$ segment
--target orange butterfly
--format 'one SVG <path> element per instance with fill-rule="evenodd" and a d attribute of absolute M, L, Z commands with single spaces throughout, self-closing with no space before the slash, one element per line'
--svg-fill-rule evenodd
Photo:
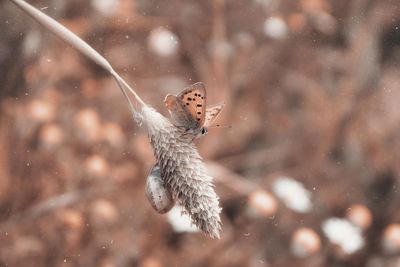
<path fill-rule="evenodd" d="M 208 133 L 207 129 L 220 113 L 224 106 L 224 104 L 218 104 L 210 107 L 206 107 L 206 93 L 205 86 L 202 82 L 198 82 L 184 89 L 176 96 L 168 94 L 165 99 L 164 102 L 172 118 L 177 126 L 184 127 L 185 131 L 199 137 Z"/>

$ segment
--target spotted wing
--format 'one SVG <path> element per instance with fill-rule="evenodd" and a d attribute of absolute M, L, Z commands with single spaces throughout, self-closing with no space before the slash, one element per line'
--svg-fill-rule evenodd
<path fill-rule="evenodd" d="M 167 95 L 164 101 L 172 117 L 176 123 L 189 129 L 198 129 L 202 127 L 205 121 L 206 114 L 205 110 L 206 100 L 206 92 L 204 84 L 199 82 L 192 85 L 186 88 L 180 93 L 176 96 L 171 95 Z"/>
<path fill-rule="evenodd" d="M 183 126 L 188 129 L 195 127 L 196 127 L 197 123 L 197 121 L 193 120 L 192 115 L 188 112 L 184 106 L 184 103 L 180 100 L 176 96 L 168 94 L 165 99 L 164 102 L 176 126 Z"/>
<path fill-rule="evenodd" d="M 212 106 L 206 108 L 206 112 L 204 126 L 204 127 L 208 128 L 207 127 L 211 126 L 211 125 L 218 116 L 222 110 L 225 105 L 224 103 L 220 104 L 219 104 Z"/>
<path fill-rule="evenodd" d="M 181 93 L 176 96 L 183 102 L 186 109 L 191 115 L 198 123 L 200 127 L 203 126 L 205 120 L 206 98 L 206 92 L 204 84 L 200 82 L 198 82 L 184 89 Z"/>

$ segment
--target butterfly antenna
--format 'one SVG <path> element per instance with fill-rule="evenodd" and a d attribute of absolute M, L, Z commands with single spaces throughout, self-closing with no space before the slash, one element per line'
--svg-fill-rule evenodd
<path fill-rule="evenodd" d="M 217 124 L 215 125 L 209 126 L 208 129 L 213 128 L 229 128 L 229 129 L 233 127 L 232 125 L 223 125 Z"/>

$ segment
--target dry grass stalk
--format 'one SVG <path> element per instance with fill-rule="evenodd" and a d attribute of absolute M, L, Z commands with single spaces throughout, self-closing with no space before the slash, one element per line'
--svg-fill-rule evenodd
<path fill-rule="evenodd" d="M 187 134 L 175 126 L 168 120 L 152 108 L 146 107 L 142 109 L 143 121 L 148 130 L 151 143 L 154 149 L 155 156 L 161 169 L 161 175 L 164 179 L 166 185 L 170 190 L 173 196 L 185 209 L 191 218 L 193 223 L 204 232 L 214 238 L 219 238 L 221 230 L 219 214 L 221 210 L 219 206 L 218 197 L 213 189 L 212 178 L 207 174 L 205 166 L 193 142 L 193 136 Z"/>

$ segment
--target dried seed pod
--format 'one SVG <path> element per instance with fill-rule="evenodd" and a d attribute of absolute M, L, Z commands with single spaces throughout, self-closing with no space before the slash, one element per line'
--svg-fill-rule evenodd
<path fill-rule="evenodd" d="M 164 182 L 161 176 L 160 167 L 156 164 L 152 169 L 146 181 L 146 195 L 149 201 L 152 206 L 158 213 L 162 214 L 168 212 L 174 206 L 175 202 L 169 190 L 164 186 Z"/>
<path fill-rule="evenodd" d="M 134 117 L 139 123 L 143 122 L 148 131 L 151 143 L 154 149 L 154 153 L 159 165 L 161 174 L 166 186 L 170 191 L 173 197 L 185 210 L 190 217 L 192 222 L 201 230 L 213 238 L 220 238 L 221 228 L 219 199 L 213 188 L 213 178 L 208 175 L 204 164 L 193 142 L 195 136 L 188 134 L 181 129 L 173 125 L 170 121 L 150 107 L 144 107 L 139 115 Z"/>

